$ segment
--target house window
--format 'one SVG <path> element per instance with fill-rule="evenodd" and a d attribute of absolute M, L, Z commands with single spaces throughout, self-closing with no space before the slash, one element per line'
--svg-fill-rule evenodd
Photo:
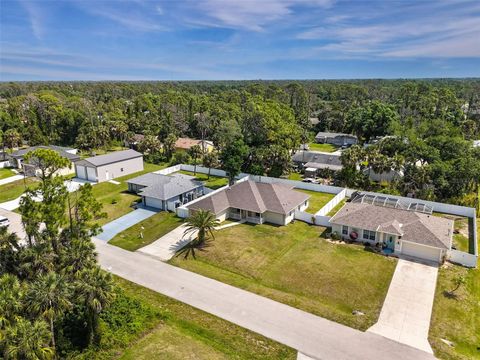
<path fill-rule="evenodd" d="M 375 241 L 376 237 L 376 233 L 374 231 L 364 230 L 363 231 L 363 239 Z"/>
<path fill-rule="evenodd" d="M 348 226 L 342 226 L 342 234 L 347 235 L 348 235 Z"/>

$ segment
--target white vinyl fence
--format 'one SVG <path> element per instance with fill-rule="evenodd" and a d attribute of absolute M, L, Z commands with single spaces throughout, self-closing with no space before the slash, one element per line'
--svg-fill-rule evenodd
<path fill-rule="evenodd" d="M 347 189 L 345 188 L 337 194 L 314 215 L 319 216 L 328 216 L 326 215 L 335 208 L 339 203 L 345 199 L 347 191 Z"/>
<path fill-rule="evenodd" d="M 452 262 L 468 267 L 475 267 L 477 266 L 478 256 L 461 251 L 452 249 L 447 252 L 447 259 Z"/>

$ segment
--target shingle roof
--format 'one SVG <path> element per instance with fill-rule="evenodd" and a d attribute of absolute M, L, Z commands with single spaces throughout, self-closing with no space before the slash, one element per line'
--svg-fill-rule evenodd
<path fill-rule="evenodd" d="M 343 167 L 341 162 L 340 155 L 323 153 L 308 151 L 297 151 L 292 157 L 292 161 L 299 163 L 306 164 L 307 167 L 324 168 L 328 167 L 334 170 L 339 170 Z M 323 165 L 317 165 L 321 163 Z"/>
<path fill-rule="evenodd" d="M 201 182 L 192 180 L 190 176 L 176 175 L 172 176 L 153 173 L 149 173 L 129 180 L 126 182 L 129 183 L 145 186 L 139 193 L 140 195 L 154 198 L 162 200 L 167 200 L 176 196 L 203 186 Z"/>
<path fill-rule="evenodd" d="M 53 150 L 60 154 L 61 156 L 73 161 L 80 159 L 80 156 L 76 154 L 73 154 L 66 151 L 73 150 L 75 149 L 71 148 L 52 145 L 39 145 L 17 150 L 10 155 L 14 158 L 22 158 L 28 153 L 35 150 L 40 149 L 48 149 Z"/>
<path fill-rule="evenodd" d="M 357 137 L 355 135 L 343 133 L 327 132 L 318 132 L 315 137 L 316 138 L 333 138 L 341 136 L 349 137 L 354 138 L 356 139 Z"/>
<path fill-rule="evenodd" d="M 448 219 L 438 217 L 428 214 L 407 210 L 398 209 L 363 203 L 358 203 L 348 202 L 330 219 L 331 223 L 356 227 L 367 230 L 385 232 L 401 236 L 403 240 L 445 249 L 450 249 L 453 230 L 453 221 Z"/>
<path fill-rule="evenodd" d="M 307 200 L 310 196 L 304 193 L 292 190 L 292 187 L 278 183 L 271 184 L 254 182 L 250 180 L 237 183 L 230 187 L 213 195 L 206 197 L 187 207 L 190 209 L 202 209 L 209 210 L 217 214 L 230 207 L 255 212 L 262 213 L 266 211 L 270 211 L 275 213 L 286 214 Z"/>
<path fill-rule="evenodd" d="M 122 161 L 131 159 L 144 156 L 142 154 L 134 150 L 130 149 L 128 150 L 118 151 L 106 154 L 87 158 L 83 160 L 95 166 L 101 166 Z"/>
<path fill-rule="evenodd" d="M 193 139 L 189 138 L 178 138 L 175 143 L 175 147 L 181 149 L 190 149 L 192 146 L 197 145 L 201 146 L 202 144 L 202 140 Z M 212 142 L 208 140 L 204 140 L 204 144 L 207 146 L 208 145 L 214 146 Z"/>

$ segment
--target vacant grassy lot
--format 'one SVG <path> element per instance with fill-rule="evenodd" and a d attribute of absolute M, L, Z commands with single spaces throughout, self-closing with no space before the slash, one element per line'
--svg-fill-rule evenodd
<path fill-rule="evenodd" d="M 334 145 L 330 144 L 321 144 L 312 142 L 312 143 L 307 144 L 309 145 L 309 149 L 314 151 L 329 152 L 333 152 L 337 150 L 339 148 Z"/>
<path fill-rule="evenodd" d="M 113 344 L 104 352 L 94 352 L 92 358 L 133 360 L 142 359 L 150 360 L 157 359 L 257 359 L 295 359 L 297 354 L 294 350 L 211 315 L 120 278 L 115 279 L 125 295 L 134 300 L 143 308 L 143 312 L 155 314 L 143 320 L 141 314 L 131 319 L 135 325 L 124 322 L 118 325 L 125 327 L 130 326 L 134 331 L 128 331 L 127 340 L 129 345 Z M 126 338 L 115 333 L 111 334 L 115 340 Z M 119 329 L 123 335 L 125 329 Z M 125 310 L 130 311 L 127 305 Z M 131 318 L 125 313 L 126 318 Z"/>
<path fill-rule="evenodd" d="M 140 200 L 139 196 L 127 192 L 128 186 L 125 181 L 143 174 L 162 169 L 167 165 L 158 165 L 145 163 L 143 171 L 139 172 L 115 179 L 113 180 L 120 182 L 119 185 L 108 182 L 99 183 L 93 186 L 93 192 L 97 200 L 103 204 L 103 211 L 107 213 L 107 217 L 99 220 L 98 224 L 103 225 L 133 210 L 131 206 L 133 203 Z"/>
<path fill-rule="evenodd" d="M 313 214 L 320 210 L 323 206 L 335 196 L 335 194 L 324 193 L 320 192 L 306 190 L 300 189 L 295 189 L 295 190 L 303 192 L 309 195 L 310 195 L 309 204 L 309 205 L 306 211 Z"/>
<path fill-rule="evenodd" d="M 177 217 L 175 213 L 162 211 L 116 235 L 109 243 L 130 251 L 134 251 L 153 242 L 180 225 L 184 220 L 178 217 Z M 141 228 L 143 225 L 143 240 L 140 236 Z"/>
<path fill-rule="evenodd" d="M 12 176 L 15 175 L 15 171 L 14 173 L 11 169 L 4 168 L 0 168 L 0 179 L 4 179 Z"/>
<path fill-rule="evenodd" d="M 35 178 L 26 178 L 25 181 L 23 179 L 8 183 L 0 186 L 0 203 L 16 199 L 20 196 L 25 192 L 25 186 L 32 188 L 38 187 L 38 180 Z"/>
<path fill-rule="evenodd" d="M 209 188 L 213 189 L 217 189 L 224 186 L 228 184 L 228 179 L 223 177 L 212 176 L 211 174 L 210 178 L 208 178 L 208 174 L 197 173 L 196 176 L 193 172 L 183 171 L 179 171 L 179 173 L 186 174 L 186 175 L 195 176 L 195 181 L 196 180 L 204 182 L 204 185 Z"/>
<path fill-rule="evenodd" d="M 380 256 L 364 250 L 363 246 L 330 243 L 319 237 L 324 228 L 308 225 L 299 221 L 286 226 L 256 225 L 239 225 L 218 231 L 212 245 L 204 252 L 198 253 L 197 260 L 178 258 L 174 258 L 170 262 L 175 265 L 270 298 L 349 326 L 364 330 L 376 322 L 396 264 L 396 260 Z M 365 317 L 352 315 L 352 310 L 359 310 L 365 313 Z"/>

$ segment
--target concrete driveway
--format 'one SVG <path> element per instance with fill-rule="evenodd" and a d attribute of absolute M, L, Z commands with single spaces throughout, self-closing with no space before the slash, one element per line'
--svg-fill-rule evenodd
<path fill-rule="evenodd" d="M 150 244 L 137 250 L 138 251 L 155 257 L 163 261 L 167 261 L 172 258 L 175 254 L 177 250 L 184 246 L 189 242 L 196 236 L 196 232 L 189 235 L 191 236 L 184 237 L 184 232 L 187 227 L 184 223 L 173 230 L 161 237 L 161 238 Z"/>
<path fill-rule="evenodd" d="M 113 221 L 108 223 L 102 227 L 103 232 L 96 237 L 99 239 L 105 241 L 109 241 L 119 233 L 140 222 L 156 214 L 158 211 L 150 209 L 144 208 L 139 208 Z"/>
<path fill-rule="evenodd" d="M 385 301 L 382 308 L 378 322 L 371 327 L 368 331 L 433 354 L 431 347 L 428 341 L 428 335 L 438 272 L 438 265 L 422 263 L 408 260 L 400 259 L 395 270 Z"/>
<path fill-rule="evenodd" d="M 8 228 L 10 232 L 15 233 L 16 233 L 18 237 L 22 240 L 26 239 L 26 235 L 22 222 L 21 215 L 14 212 L 10 211 L 0 208 L 0 215 L 8 218 L 10 222 L 10 224 Z"/>

